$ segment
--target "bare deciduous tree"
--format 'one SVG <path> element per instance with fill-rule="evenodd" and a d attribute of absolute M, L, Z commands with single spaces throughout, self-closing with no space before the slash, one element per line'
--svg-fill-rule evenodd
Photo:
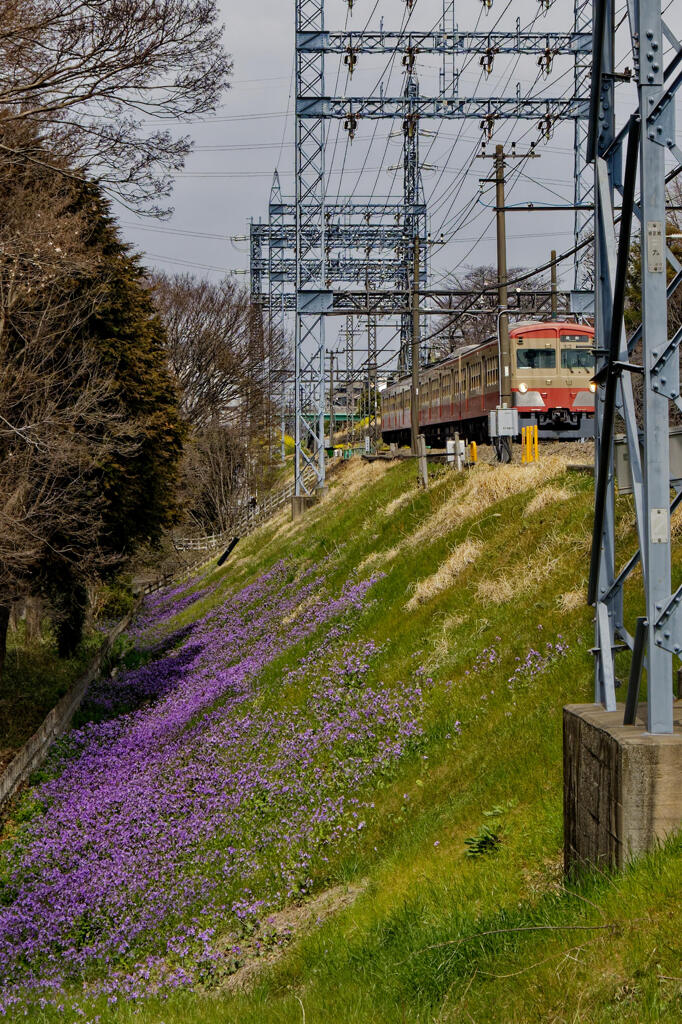
<path fill-rule="evenodd" d="M 191 145 L 187 137 L 178 138 L 164 128 L 149 128 L 149 118 L 182 119 L 214 111 L 231 72 L 231 62 L 223 50 L 217 0 L 8 0 L 3 4 L 0 28 L 0 125 L 13 126 L 22 121 L 48 129 L 71 160 L 130 205 L 158 213 L 157 199 L 170 193 L 172 173 L 180 168 Z M 10 141 L 0 135 L 0 150 L 10 162 L 19 155 L 17 137 Z M 46 161 L 45 152 L 30 148 L 26 151 L 35 161 Z"/>
<path fill-rule="evenodd" d="M 267 445 L 269 428 L 274 419 L 273 403 L 279 397 L 289 355 L 287 339 L 266 329 L 259 311 L 251 305 L 248 291 L 229 278 L 215 284 L 186 275 L 160 276 L 153 278 L 154 295 L 167 333 L 169 361 L 179 384 L 182 411 L 191 428 L 185 460 L 185 505 L 191 524 L 209 532 L 228 529 L 236 510 L 268 477 Z"/>
<path fill-rule="evenodd" d="M 469 345 L 482 343 L 486 338 L 496 335 L 497 326 L 497 292 L 497 271 L 492 265 L 470 268 L 463 276 L 452 276 L 449 282 L 454 290 L 466 293 L 442 301 L 446 315 L 435 323 L 433 329 L 438 332 L 432 342 L 434 354 L 443 355 Z M 510 303 L 528 318 L 540 318 L 548 316 L 550 307 L 549 299 L 530 294 L 516 295 L 513 285 L 510 289 Z M 526 293 L 532 293 L 536 290 L 548 290 L 548 282 L 537 276 L 524 281 L 519 287 Z M 524 268 L 510 268 L 508 275 L 510 280 L 524 273 Z"/>

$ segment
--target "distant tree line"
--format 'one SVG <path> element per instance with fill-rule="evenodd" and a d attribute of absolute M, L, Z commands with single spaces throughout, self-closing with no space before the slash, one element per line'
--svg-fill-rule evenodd
<path fill-rule="evenodd" d="M 90 584 L 113 578 L 141 546 L 152 546 L 181 521 L 210 531 L 225 527 L 237 493 L 254 482 L 254 449 L 262 444 L 287 340 L 270 337 L 242 290 L 228 280 L 214 286 L 188 277 L 149 277 L 139 258 L 121 238 L 110 207 L 114 197 L 133 209 L 156 215 L 164 212 L 174 176 L 190 147 L 190 139 L 148 126 L 150 116 L 187 117 L 215 109 L 232 67 L 223 47 L 216 0 L 7 0 L 0 29 L 0 675 L 4 661 L 10 611 L 14 603 L 38 596 L 50 610 L 61 655 L 72 654 L 82 635 Z"/>

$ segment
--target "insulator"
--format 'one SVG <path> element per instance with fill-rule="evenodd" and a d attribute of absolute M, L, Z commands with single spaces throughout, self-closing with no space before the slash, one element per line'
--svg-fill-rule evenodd
<path fill-rule="evenodd" d="M 492 72 L 494 63 L 494 58 L 496 51 L 496 49 L 490 46 L 480 58 L 479 62 L 485 74 L 489 76 Z"/>
<path fill-rule="evenodd" d="M 494 133 L 495 119 L 494 115 L 487 115 L 480 123 L 480 127 L 488 141 L 491 139 Z"/>
<path fill-rule="evenodd" d="M 554 0 L 539 0 L 539 4 L 541 8 L 545 11 L 547 11 L 553 6 Z"/>
<path fill-rule="evenodd" d="M 344 56 L 344 63 L 348 68 L 350 77 L 352 77 L 358 58 L 356 53 L 351 46 L 348 46 L 346 54 Z"/>
<path fill-rule="evenodd" d="M 551 73 L 553 62 L 553 52 L 547 47 L 538 59 L 537 63 L 543 76 L 546 77 Z"/>
<path fill-rule="evenodd" d="M 493 4 L 493 0 L 482 0 L 483 7 L 487 9 L 485 10 L 489 10 L 492 8 Z"/>
<path fill-rule="evenodd" d="M 545 115 L 538 123 L 537 127 L 545 141 L 549 141 L 552 137 L 554 133 L 554 123 L 553 118 L 549 115 Z"/>
<path fill-rule="evenodd" d="M 402 58 L 402 64 L 409 72 L 413 71 L 416 61 L 416 51 L 414 47 L 408 47 Z"/>
<path fill-rule="evenodd" d="M 354 138 L 357 127 L 357 119 L 354 114 L 350 113 L 344 122 L 344 129 L 348 132 L 349 138 L 352 141 Z"/>

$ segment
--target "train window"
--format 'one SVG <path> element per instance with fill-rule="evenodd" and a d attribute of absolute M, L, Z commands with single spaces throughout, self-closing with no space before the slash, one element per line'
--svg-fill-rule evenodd
<path fill-rule="evenodd" d="M 579 348 L 561 346 L 561 365 L 563 369 L 574 370 L 583 370 L 594 371 L 595 365 L 595 359 L 594 354 L 589 348 Z"/>
<path fill-rule="evenodd" d="M 556 369 L 556 351 L 552 348 L 517 348 L 517 368 L 522 369 Z"/>

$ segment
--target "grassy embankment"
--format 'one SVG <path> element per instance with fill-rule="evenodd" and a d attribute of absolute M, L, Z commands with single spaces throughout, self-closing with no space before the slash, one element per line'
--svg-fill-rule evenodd
<path fill-rule="evenodd" d="M 270 659 L 260 653 L 254 685 L 233 708 L 215 698 L 210 765 L 222 771 L 238 723 L 253 715 L 252 755 L 266 770 L 247 808 L 238 807 L 240 838 L 258 861 L 228 883 L 230 900 L 246 885 L 249 900 L 267 899 L 267 912 L 250 912 L 239 933 L 229 912 L 214 922 L 213 958 L 202 985 L 165 991 L 162 997 L 126 1001 L 123 983 L 83 1006 L 104 1021 L 260 1023 L 265 1022 L 381 1022 L 674 1021 L 682 1016 L 678 938 L 682 915 L 677 898 L 682 842 L 677 840 L 617 878 L 600 875 L 568 884 L 561 873 L 561 708 L 564 703 L 591 699 L 591 614 L 582 601 L 589 554 L 593 480 L 566 472 L 561 462 L 546 458 L 538 467 L 480 468 L 457 479 L 442 473 L 426 495 L 415 488 L 413 465 L 351 464 L 338 470 L 328 498 L 297 524 L 288 524 L 284 514 L 239 547 L 225 569 L 197 586 L 218 586 L 155 631 L 185 628 L 202 645 L 201 615 L 245 601 L 241 593 L 281 558 L 288 559 L 284 581 L 261 600 L 274 609 L 272 632 L 282 638 Z M 286 776 L 284 747 L 302 776 L 311 773 L 297 809 L 267 788 L 268 771 Z M 164 918 L 153 937 L 140 933 L 139 948 L 189 970 L 192 953 L 161 941 L 177 924 Z M 296 821 L 310 855 L 285 870 L 276 838 L 279 821 Z M 361 740 L 349 732 L 321 744 L 338 723 L 324 703 L 325 685 L 360 727 L 375 715 Z M 300 824 L 337 793 L 361 803 L 313 831 Z M 323 610 L 346 586 L 380 574 L 363 599 L 325 620 Z M 202 707 L 180 733 L 180 763 L 206 747 Z M 309 729 L 310 763 L 277 732 L 278 723 L 296 722 L 298 714 Z M 83 999 L 72 980 L 63 1009 L 29 1010 L 29 1020 L 61 1020 Z M 390 698 L 402 690 L 418 730 L 408 741 L 404 719 L 392 730 L 384 719 L 400 717 Z M 121 948 L 105 970 L 88 965 L 85 976 L 115 978 L 131 966 L 130 952 Z M 228 818 L 210 844 L 219 853 L 233 841 Z M 622 537 L 632 543 L 632 518 L 623 499 Z M 316 588 L 302 590 L 301 573 L 315 565 Z M 48 801 L 23 814 L 38 829 Z M 254 643 L 267 644 L 254 604 Z M 202 864 L 202 846 L 187 849 Z M 237 632 L 248 616 L 229 621 Z M 631 587 L 628 614 L 637 612 Z M 8 843 L 22 843 L 21 827 Z M 278 620 L 276 602 L 288 600 Z M 682 564 L 677 540 L 677 583 Z M 401 736 L 394 755 L 385 751 Z M 248 627 L 239 641 L 248 649 Z"/>

